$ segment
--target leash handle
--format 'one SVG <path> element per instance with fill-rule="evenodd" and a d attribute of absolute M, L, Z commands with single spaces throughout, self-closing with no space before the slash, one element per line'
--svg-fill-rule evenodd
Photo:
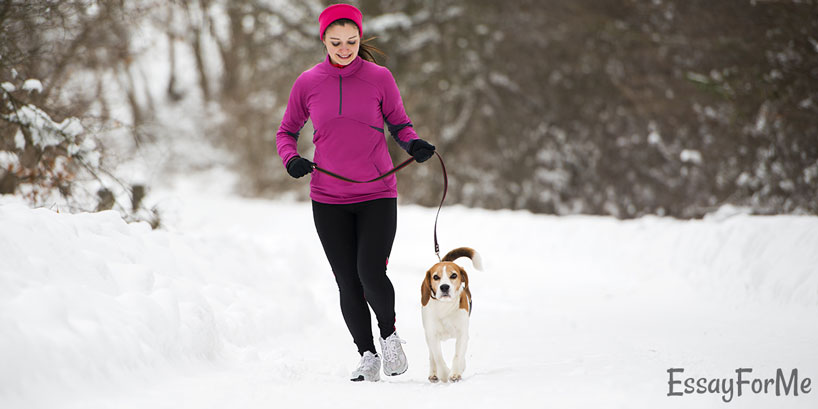
<path fill-rule="evenodd" d="M 360 181 L 348 178 L 330 171 L 322 168 L 315 164 L 312 166 L 314 170 L 321 172 L 337 179 L 352 183 L 358 183 L 358 184 L 375 182 L 391 175 L 401 170 L 411 164 L 414 160 L 414 158 L 409 158 L 400 164 L 384 174 L 370 180 L 364 181 Z M 443 194 L 436 214 L 434 228 L 434 245 L 435 253 L 440 262 L 441 261 L 437 231 L 437 226 L 440 212 L 446 197 L 448 188 L 448 178 L 445 165 L 441 155 L 436 150 L 434 153 L 440 161 L 443 175 L 444 185 Z"/>

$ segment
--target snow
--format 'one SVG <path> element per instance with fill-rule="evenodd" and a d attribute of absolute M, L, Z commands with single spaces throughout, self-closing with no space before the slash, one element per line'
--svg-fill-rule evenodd
<path fill-rule="evenodd" d="M 651 130 L 649 133 L 648 138 L 648 143 L 652 145 L 661 145 L 662 141 L 660 134 L 655 130 Z"/>
<path fill-rule="evenodd" d="M 670 407 L 723 408 L 722 394 L 696 394 L 668 398 L 668 368 L 685 368 L 684 376 L 716 378 L 733 377 L 737 368 L 752 368 L 754 377 L 773 377 L 778 367 L 818 381 L 818 319 L 818 216 L 752 216 L 738 208 L 726 208 L 706 219 L 688 221 L 651 217 L 628 221 L 589 216 L 553 217 L 518 211 L 494 211 L 448 206 L 440 213 L 439 234 L 443 251 L 466 244 L 482 252 L 485 271 L 473 271 L 466 259 L 474 301 L 466 373 L 459 384 L 431 384 L 427 382 L 428 358 L 420 319 L 419 288 L 424 272 L 436 261 L 432 247 L 433 209 L 400 204 L 398 230 L 388 271 L 396 290 L 397 326 L 409 357 L 409 372 L 399 377 L 384 377 L 380 383 L 351 383 L 346 378 L 359 359 L 338 309 L 337 289 L 313 228 L 310 207 L 305 203 L 243 199 L 191 183 L 157 191 L 166 228 L 153 231 L 145 223 L 125 224 L 116 213 L 66 214 L 47 209 L 30 209 L 13 198 L 0 196 L 0 406 L 4 408 L 310 408 L 321 407 L 360 408 L 386 402 L 393 408 L 462 407 L 608 407 L 641 408 Z M 816 407 L 818 391 L 796 397 L 748 393 L 732 399 L 740 407 Z M 450 360 L 454 343 L 447 343 L 443 352 Z"/>
<path fill-rule="evenodd" d="M 387 31 L 399 28 L 406 30 L 412 26 L 412 21 L 410 17 L 403 13 L 388 13 L 371 18 L 366 20 L 365 27 L 367 31 L 376 33 L 379 35 L 384 35 Z"/>
<path fill-rule="evenodd" d="M 490 82 L 496 85 L 501 86 L 511 91 L 516 92 L 520 91 L 520 87 L 506 75 L 502 73 L 497 72 L 493 72 L 489 74 L 489 78 Z"/>
<path fill-rule="evenodd" d="M 16 123 L 28 127 L 31 131 L 31 137 L 35 144 L 44 148 L 50 146 L 58 145 L 63 139 L 56 131 L 59 125 L 52 121 L 49 115 L 37 107 L 31 104 L 22 106 L 11 114 L 7 115 L 9 122 Z"/>
<path fill-rule="evenodd" d="M 693 72 L 687 72 L 686 75 L 687 79 L 693 82 L 703 84 L 709 84 L 710 82 L 709 78 L 705 75 L 699 73 Z"/>
<path fill-rule="evenodd" d="M 59 124 L 59 128 L 65 136 L 66 135 L 71 141 L 81 135 L 84 130 L 81 124 L 79 118 L 71 117 L 66 119 Z"/>
<path fill-rule="evenodd" d="M 815 163 L 804 169 L 803 173 L 805 182 L 808 184 L 813 183 L 813 180 L 818 180 L 818 160 Z"/>
<path fill-rule="evenodd" d="M 25 137 L 22 131 L 18 128 L 17 132 L 16 130 L 14 141 L 15 139 L 15 147 L 20 150 L 26 149 L 25 148 L 26 144 Z"/>
<path fill-rule="evenodd" d="M 701 164 L 703 161 L 701 153 L 699 151 L 690 149 L 685 149 L 680 152 L 680 161 L 687 163 Z"/>
<path fill-rule="evenodd" d="M 42 84 L 39 80 L 35 79 L 28 79 L 22 84 L 22 89 L 29 92 L 35 91 L 38 93 L 42 93 L 43 88 Z"/>
<path fill-rule="evenodd" d="M 0 169 L 5 170 L 16 171 L 20 167 L 19 159 L 16 153 L 12 152 L 4 151 L 0 151 Z"/>
<path fill-rule="evenodd" d="M 31 133 L 31 138 L 34 144 L 43 148 L 58 145 L 65 140 L 73 141 L 84 131 L 79 119 L 72 117 L 67 118 L 58 123 L 52 120 L 48 114 L 36 106 L 28 104 L 20 107 L 9 114 L 2 115 L 7 121 L 27 127 Z M 20 144 L 18 140 L 17 144 L 18 148 Z"/>
<path fill-rule="evenodd" d="M 27 79 L 22 83 L 21 89 L 30 93 L 30 92 L 34 91 L 42 94 L 43 86 L 40 80 L 34 79 Z M 9 93 L 17 91 L 17 87 L 13 84 L 9 82 L 0 82 L 0 88 Z M 12 76 L 16 78 L 16 71 L 14 71 Z"/>

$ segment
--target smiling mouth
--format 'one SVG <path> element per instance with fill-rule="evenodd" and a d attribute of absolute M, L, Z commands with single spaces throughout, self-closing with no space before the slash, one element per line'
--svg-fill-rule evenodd
<path fill-rule="evenodd" d="M 349 54 L 345 56 L 339 55 L 341 54 L 336 54 L 336 56 L 337 56 L 341 59 L 346 59 L 350 58 L 352 54 Z"/>

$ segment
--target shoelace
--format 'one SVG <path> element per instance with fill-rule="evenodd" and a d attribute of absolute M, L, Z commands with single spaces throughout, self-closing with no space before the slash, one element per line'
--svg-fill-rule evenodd
<path fill-rule="evenodd" d="M 405 344 L 407 341 L 400 339 L 395 333 L 385 340 L 384 347 L 385 345 L 384 351 L 382 351 L 384 355 L 384 359 L 391 362 L 398 360 L 398 355 L 397 351 L 401 344 Z"/>

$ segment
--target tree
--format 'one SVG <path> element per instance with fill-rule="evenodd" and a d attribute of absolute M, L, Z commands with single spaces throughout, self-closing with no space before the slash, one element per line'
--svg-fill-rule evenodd
<path fill-rule="evenodd" d="M 94 130 L 104 127 L 107 117 L 89 115 L 92 105 L 100 99 L 101 89 L 100 82 L 96 87 L 78 86 L 90 72 L 91 78 L 128 60 L 129 37 L 124 29 L 124 14 L 130 11 L 116 4 L 81 1 L 56 2 L 43 0 L 4 2 L 0 9 L 0 34 L 4 39 L 0 44 L 0 154 L 0 193 L 18 193 L 34 205 L 46 205 L 63 199 L 71 209 L 89 209 L 97 196 L 96 191 L 87 191 L 82 181 L 95 180 L 103 189 L 118 179 L 106 170 L 103 151 L 95 140 Z M 135 211 L 121 206 L 123 210 Z"/>

